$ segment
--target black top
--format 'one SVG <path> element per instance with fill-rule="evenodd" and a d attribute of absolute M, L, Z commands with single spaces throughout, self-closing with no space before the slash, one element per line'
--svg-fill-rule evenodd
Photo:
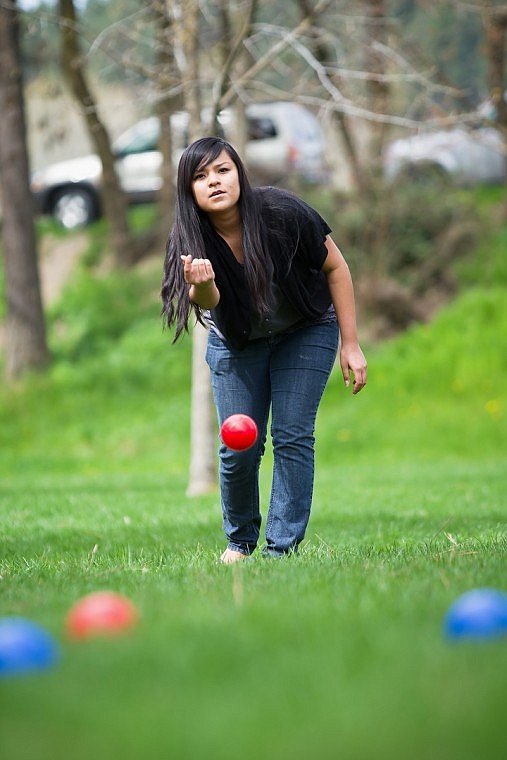
<path fill-rule="evenodd" d="M 273 264 L 273 280 L 287 301 L 300 316 L 302 322 L 318 320 L 331 306 L 331 298 L 326 277 L 321 268 L 327 256 L 325 240 L 331 229 L 320 215 L 305 202 L 290 192 L 271 187 L 253 189 L 259 200 L 265 243 Z M 220 293 L 220 301 L 217 307 L 211 311 L 211 318 L 226 340 L 235 348 L 242 348 L 247 342 L 252 332 L 252 310 L 243 265 L 238 262 L 229 246 L 220 235 L 210 228 L 205 235 L 206 253 L 213 266 L 216 285 Z"/>

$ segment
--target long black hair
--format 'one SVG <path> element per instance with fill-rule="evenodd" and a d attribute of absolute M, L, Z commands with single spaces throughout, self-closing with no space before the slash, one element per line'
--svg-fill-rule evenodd
<path fill-rule="evenodd" d="M 207 214 L 198 207 L 193 196 L 192 183 L 196 172 L 211 163 L 224 151 L 235 164 L 238 172 L 240 191 L 238 204 L 242 227 L 242 239 L 245 275 L 252 303 L 260 315 L 266 314 L 269 308 L 272 263 L 263 241 L 259 201 L 250 184 L 244 164 L 231 144 L 219 137 L 205 137 L 194 142 L 185 149 L 179 162 L 177 180 L 177 196 L 174 222 L 167 241 L 161 292 L 163 321 L 169 328 L 176 322 L 175 342 L 184 330 L 188 332 L 188 320 L 193 309 L 198 321 L 202 321 L 201 309 L 195 304 L 191 303 L 188 294 L 188 285 L 184 280 L 181 256 L 191 253 L 193 258 L 206 258 L 205 235 L 212 230 Z"/>

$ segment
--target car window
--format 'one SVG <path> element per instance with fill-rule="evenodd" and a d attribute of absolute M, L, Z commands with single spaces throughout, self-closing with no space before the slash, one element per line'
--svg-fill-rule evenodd
<path fill-rule="evenodd" d="M 253 141 L 277 137 L 277 130 L 274 121 L 268 117 L 248 117 L 248 139 Z"/>
<path fill-rule="evenodd" d="M 115 152 L 118 157 L 122 157 L 157 150 L 159 135 L 158 120 L 149 120 L 139 123 L 136 127 L 123 135 L 116 144 L 115 148 Z"/>

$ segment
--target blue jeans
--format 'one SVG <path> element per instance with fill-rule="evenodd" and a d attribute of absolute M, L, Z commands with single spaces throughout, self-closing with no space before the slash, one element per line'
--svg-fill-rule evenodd
<path fill-rule="evenodd" d="M 237 413 L 247 414 L 255 420 L 259 432 L 257 442 L 248 451 L 234 452 L 221 443 L 219 450 L 219 474 L 223 525 L 229 548 L 247 554 L 253 553 L 258 543 L 261 524 L 259 493 L 259 468 L 265 448 L 268 420 L 270 411 L 274 462 L 271 493 L 265 528 L 266 544 L 262 554 L 277 555 L 295 551 L 304 537 L 310 515 L 314 480 L 314 433 L 317 410 L 336 357 L 339 333 L 336 322 L 303 327 L 291 333 L 250 341 L 244 350 L 234 350 L 227 345 L 211 330 L 209 334 L 206 357 L 211 373 L 211 382 L 220 426 L 228 416 Z"/>

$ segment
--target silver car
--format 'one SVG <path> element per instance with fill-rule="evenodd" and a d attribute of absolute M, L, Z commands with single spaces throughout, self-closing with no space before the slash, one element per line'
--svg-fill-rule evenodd
<path fill-rule="evenodd" d="M 245 159 L 254 179 L 264 183 L 284 182 L 290 175 L 298 175 L 310 181 L 323 181 L 326 176 L 324 165 L 324 137 L 319 122 L 309 110 L 296 103 L 275 102 L 247 106 L 248 139 Z M 100 216 L 102 167 L 99 157 L 94 154 L 57 163 L 34 173 L 31 185 L 36 212 L 51 215 L 68 229 L 84 226 Z M 153 201 L 161 185 L 161 172 L 162 156 L 158 149 L 160 128 L 158 117 L 151 117 L 138 123 L 121 135 L 114 145 L 117 171 L 121 185 L 131 203 Z M 188 118 L 183 112 L 172 116 L 172 130 L 175 147 L 174 157 L 175 163 L 188 142 Z M 226 109 L 219 118 L 224 135 L 234 144 L 234 112 Z"/>
<path fill-rule="evenodd" d="M 431 177 L 439 177 L 448 179 L 458 186 L 471 186 L 483 184 L 498 184 L 504 182 L 506 177 L 506 146 L 499 131 L 491 127 L 468 128 L 460 126 L 447 130 L 421 132 L 412 136 L 395 140 L 387 146 L 384 157 L 384 175 L 389 182 L 398 179 L 421 179 Z"/>

